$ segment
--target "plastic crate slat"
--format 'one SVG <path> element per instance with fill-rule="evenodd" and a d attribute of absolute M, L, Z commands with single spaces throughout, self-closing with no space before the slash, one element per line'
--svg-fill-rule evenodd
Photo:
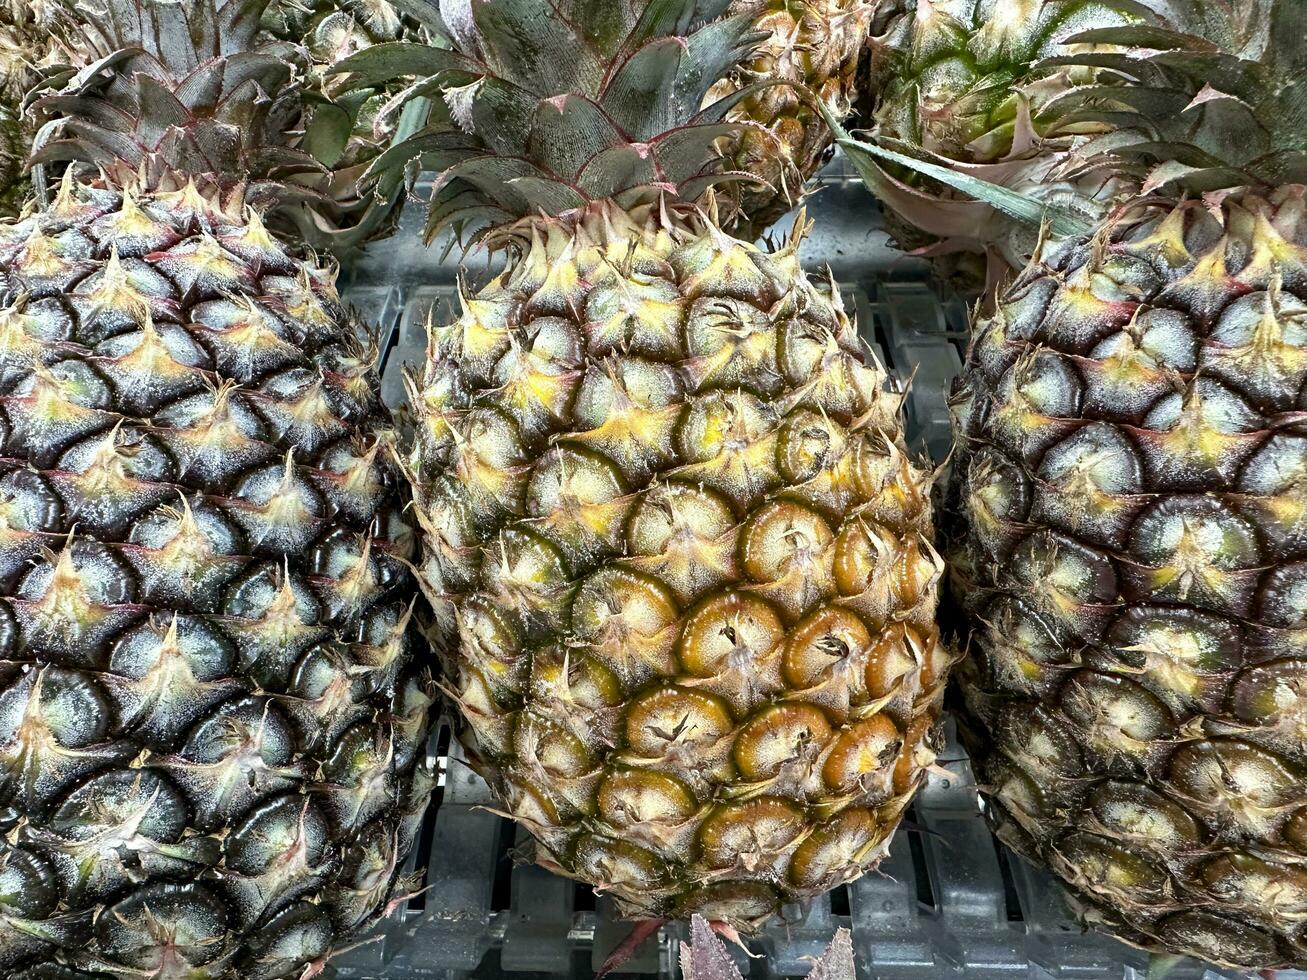
<path fill-rule="evenodd" d="M 507 922 L 500 956 L 501 968 L 511 971 L 555 973 L 562 974 L 570 970 L 573 954 L 569 933 L 572 925 L 575 889 L 573 881 L 552 874 L 539 866 L 519 864 L 512 871 L 511 882 L 514 904 Z M 517 838 L 518 846 L 529 845 L 530 839 L 525 829 L 519 828 Z"/>

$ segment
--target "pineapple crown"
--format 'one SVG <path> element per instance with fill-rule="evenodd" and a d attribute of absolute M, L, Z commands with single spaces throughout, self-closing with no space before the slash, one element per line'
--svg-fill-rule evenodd
<path fill-rule="evenodd" d="M 585 0 L 439 0 L 404 0 L 397 4 L 449 47 L 399 42 L 377 45 L 341 62 L 334 70 L 351 74 L 360 86 L 405 73 L 418 78 L 403 97 L 433 99 L 427 127 L 381 154 L 368 178 L 381 181 L 398 170 L 436 173 L 427 219 L 428 240 L 447 227 L 476 234 L 537 214 L 562 215 L 611 198 L 627 204 L 658 194 L 673 203 L 697 201 L 716 181 L 752 178 L 723 170 L 713 142 L 750 124 L 722 122 L 729 109 L 767 83 L 746 87 L 700 110 L 708 89 L 747 56 L 761 36 L 750 32 L 750 12 L 725 16 L 730 0 L 629 0 L 618 4 Z"/>
<path fill-rule="evenodd" d="M 1307 5 L 1300 0 L 1188 0 L 1159 24 L 1090 30 L 1070 37 L 1068 42 L 1120 46 L 1118 51 L 1091 50 L 1048 59 L 1046 65 L 1085 65 L 1107 68 L 1127 79 L 1125 84 L 1086 86 L 1067 93 L 1058 107 L 1071 122 L 1106 122 L 1109 132 L 1088 142 L 1079 152 L 1090 168 L 1130 168 L 1140 179 L 1143 192 L 1200 193 L 1236 187 L 1307 181 Z"/>
<path fill-rule="evenodd" d="M 1045 59 L 1040 67 L 1085 66 L 1108 69 L 1102 82 L 1074 88 L 1049 104 L 1046 111 L 1061 114 L 1062 125 L 1106 131 L 1072 148 L 1063 178 L 1103 173 L 1124 181 L 1133 194 L 1162 194 L 1170 197 L 1307 182 L 1307 5 L 1301 0 L 1158 0 L 1152 22 L 1084 31 L 1064 38 L 1064 44 L 1115 47 L 1086 50 Z M 960 167 L 945 167 L 896 141 L 862 142 L 852 138 L 823 106 L 825 119 L 867 185 L 879 191 L 887 185 L 880 163 L 886 161 L 934 179 L 989 206 L 1021 224 L 1061 238 L 1088 234 L 1105 205 L 1095 200 L 1043 201 L 1036 192 L 1015 191 Z"/>
<path fill-rule="evenodd" d="M 95 165 L 117 183 L 136 182 L 145 187 L 161 186 L 177 176 L 221 189 L 248 182 L 247 198 L 285 200 L 285 181 L 292 175 L 321 169 L 310 156 L 289 146 L 302 107 L 293 44 L 259 41 L 260 17 L 268 0 L 100 0 L 97 7 L 87 0 L 80 10 L 80 29 L 93 59 L 85 68 L 58 76 L 59 91 L 35 99 L 31 108 L 43 123 L 34 142 L 33 163 L 71 162 Z"/>

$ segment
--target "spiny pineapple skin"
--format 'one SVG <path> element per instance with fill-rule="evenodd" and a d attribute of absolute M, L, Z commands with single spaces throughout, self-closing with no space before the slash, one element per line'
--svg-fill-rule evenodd
<path fill-rule="evenodd" d="M 801 82 L 825 102 L 838 117 L 846 116 L 852 107 L 858 65 L 875 4 L 870 0 L 774 0 L 761 5 L 739 0 L 731 6 L 731 13 L 751 8 L 758 10 L 753 29 L 768 35 L 747 62 L 712 88 L 706 101 L 712 102 L 757 81 L 777 81 L 740 101 L 727 115 L 727 120 L 758 125 L 721 141 L 723 168 L 753 175 L 767 183 L 743 181 L 723 188 L 741 237 L 754 237 L 798 203 L 805 184 L 826 161 L 832 140 L 830 130 L 801 94 L 783 81 Z"/>
<path fill-rule="evenodd" d="M 1140 203 L 1106 224 L 1095 239 L 1064 242 L 1030 265 L 994 315 L 978 323 L 958 399 L 959 443 L 955 492 L 967 533 L 955 564 L 960 596 L 974 612 L 974 654 L 959 672 L 971 744 L 998 837 L 1064 878 L 1080 915 L 1133 943 L 1242 968 L 1307 967 L 1301 927 L 1307 909 L 1307 482 L 1307 186 L 1291 185 L 1266 194 L 1235 195 L 1223 205 Z"/>
<path fill-rule="evenodd" d="M 656 204 L 625 211 L 610 203 L 593 206 L 583 218 L 530 220 L 514 229 L 525 250 L 509 271 L 462 300 L 462 315 L 434 328 L 423 376 L 411 380 L 418 435 L 409 468 L 424 534 L 423 583 L 440 619 L 459 628 L 447 638 L 447 684 L 462 713 L 469 754 L 509 813 L 535 833 L 544 865 L 604 888 L 631 917 L 703 916 L 751 929 L 789 903 L 822 893 L 875 865 L 933 755 L 947 658 L 933 623 L 940 563 L 930 544 L 929 477 L 909 462 L 883 372 L 864 363 L 853 328 L 840 307 L 802 275 L 792 242 L 772 255 L 681 217 L 662 224 Z"/>
<path fill-rule="evenodd" d="M 422 760 L 430 695 L 410 651 L 411 580 L 402 563 L 414 548 L 372 371 L 325 269 L 295 258 L 268 236 L 256 214 L 202 198 L 190 184 L 178 191 L 125 194 L 66 180 L 52 209 L 0 227 L 0 583 L 0 970 L 4 975 L 189 978 L 277 978 L 306 976 L 349 936 L 384 912 L 431 787 Z"/>

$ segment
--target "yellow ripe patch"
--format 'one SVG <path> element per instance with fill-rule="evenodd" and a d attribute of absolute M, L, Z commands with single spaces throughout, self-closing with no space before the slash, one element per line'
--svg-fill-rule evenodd
<path fill-rule="evenodd" d="M 1171 210 L 1151 233 L 1131 242 L 1128 247 L 1132 253 L 1143 256 L 1160 255 L 1171 268 L 1181 268 L 1191 263 L 1194 259 L 1185 242 L 1186 208 L 1178 207 Z"/>
<path fill-rule="evenodd" d="M 1255 215 L 1247 262 L 1237 277 L 1242 281 L 1256 285 L 1264 285 L 1276 281 L 1286 272 L 1295 272 L 1299 278 L 1307 268 L 1307 249 L 1285 239 L 1270 221 L 1264 211 L 1260 211 Z"/>
<path fill-rule="evenodd" d="M 681 291 L 688 299 L 693 300 L 704 294 L 712 296 L 757 294 L 762 292 L 765 279 L 753 259 L 754 247 L 728 238 L 712 227 L 709 234 L 715 236 L 712 246 L 705 245 L 706 260 L 697 265 L 692 274 L 682 280 Z"/>
<path fill-rule="evenodd" d="M 139 204 L 133 191 L 129 188 L 124 188 L 121 205 L 117 213 L 111 216 L 108 223 L 113 230 L 113 235 L 124 238 L 150 238 L 160 231 L 160 222 L 148 214 Z"/>
<path fill-rule="evenodd" d="M 1132 344 L 1128 347 L 1114 352 L 1098 362 L 1099 368 L 1109 381 L 1124 388 L 1134 388 L 1152 384 L 1165 375 L 1152 356 Z"/>
<path fill-rule="evenodd" d="M 236 236 L 232 240 L 241 245 L 256 251 L 264 253 L 279 253 L 283 250 L 281 244 L 267 231 L 259 211 L 251 207 L 247 207 L 245 213 L 245 222 Z"/>
<path fill-rule="evenodd" d="M 132 351 L 115 361 L 115 371 L 126 377 L 150 379 L 153 383 L 184 380 L 195 374 L 198 369 L 177 360 L 154 326 L 147 312 L 145 318 L 140 342 Z"/>
<path fill-rule="evenodd" d="M 503 499 L 520 484 L 521 478 L 519 474 L 500 465 L 497 460 L 483 456 L 479 449 L 469 440 L 460 440 L 455 453 L 455 463 L 453 469 L 459 481 L 494 499 Z"/>
<path fill-rule="evenodd" d="M 1175 281 L 1167 288 L 1167 292 L 1191 298 L 1191 304 L 1201 309 L 1217 310 L 1223 306 L 1225 301 L 1232 293 L 1231 280 L 1223 249 L 1215 248 L 1209 250 L 1195 263 L 1190 271 Z"/>
<path fill-rule="evenodd" d="M 463 355 L 470 358 L 484 357 L 497 351 L 507 339 L 507 329 L 505 325 L 495 320 L 493 316 L 500 315 L 499 304 L 470 298 L 464 301 L 465 311 L 455 325 L 460 339 L 460 350 Z"/>
<path fill-rule="evenodd" d="M 1167 558 L 1149 572 L 1148 579 L 1152 590 L 1180 599 L 1197 598 L 1204 595 L 1224 598 L 1238 590 L 1238 569 L 1230 570 L 1230 566 L 1237 563 L 1239 557 L 1220 528 L 1208 522 L 1194 522 L 1182 519 L 1176 540 L 1169 546 Z"/>
<path fill-rule="evenodd" d="M 144 323 L 150 315 L 150 307 L 147 296 L 138 290 L 120 261 L 115 244 L 95 286 L 86 293 L 78 293 L 89 303 L 91 313 L 113 312 L 127 315 L 138 323 Z"/>
<path fill-rule="evenodd" d="M 1177 423 L 1169 430 L 1158 434 L 1157 438 L 1164 452 L 1175 457 L 1200 461 L 1209 466 L 1214 466 L 1249 441 L 1249 434 L 1224 432 L 1211 423 L 1204 408 L 1202 398 L 1196 393 L 1187 398 Z"/>
<path fill-rule="evenodd" d="M 500 389 L 502 401 L 520 410 L 541 406 L 554 418 L 563 417 L 577 380 L 577 373 L 565 368 L 549 357 L 534 350 L 523 350 L 519 345 L 514 353 L 513 372 Z"/>
<path fill-rule="evenodd" d="M 19 254 L 18 262 L 26 276 L 38 278 L 55 276 L 66 269 L 67 261 L 63 256 L 56 239 L 43 233 L 38 227 L 34 226 L 32 231 Z"/>
<path fill-rule="evenodd" d="M 671 434 L 680 417 L 681 407 L 673 404 L 662 408 L 656 408 L 639 405 L 629 398 L 623 396 L 613 400 L 605 422 L 597 428 L 569 435 L 569 440 L 609 448 L 614 451 L 627 446 L 622 456 L 640 452 L 642 448 L 667 446 L 670 442 Z"/>

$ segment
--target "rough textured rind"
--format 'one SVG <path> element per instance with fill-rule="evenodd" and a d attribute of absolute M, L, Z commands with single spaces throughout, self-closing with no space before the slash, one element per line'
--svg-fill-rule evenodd
<path fill-rule="evenodd" d="M 430 792 L 422 761 L 430 693 L 411 653 L 412 580 L 404 562 L 415 550 L 370 355 L 362 350 L 327 269 L 287 252 L 239 202 L 204 199 L 190 183 L 174 191 L 125 192 L 67 182 L 50 208 L 0 231 L 0 973 L 22 977 L 282 978 L 310 975 L 351 935 L 384 913 Z"/>
<path fill-rule="evenodd" d="M 783 907 L 856 877 L 879 860 L 935 749 L 942 686 L 950 663 L 933 622 L 941 564 L 930 543 L 929 477 L 908 458 L 884 372 L 868 362 L 830 284 L 810 283 L 796 262 L 798 236 L 773 254 L 729 238 L 700 215 L 659 202 L 625 210 L 603 203 L 571 216 L 524 221 L 505 232 L 521 245 L 508 270 L 475 294 L 464 289 L 459 317 L 433 326 L 426 365 L 410 382 L 418 438 L 408 466 L 424 534 L 423 586 L 449 631 L 447 676 L 473 759 L 509 813 L 535 833 L 544 864 L 602 887 L 633 917 L 702 915 L 750 929 Z"/>
<path fill-rule="evenodd" d="M 1047 249 L 1007 293 L 995 316 L 978 322 L 957 404 L 959 439 L 954 495 L 967 526 L 956 564 L 959 591 L 977 617 L 972 657 L 960 672 L 973 751 L 998 836 L 1064 878 L 1083 917 L 1134 943 L 1246 968 L 1307 967 L 1301 927 L 1307 912 L 1307 705 L 1303 693 L 1307 667 L 1307 186 L 1291 185 L 1263 194 L 1245 193 L 1207 202 L 1140 202 L 1108 222 L 1092 240 L 1074 240 Z"/>

